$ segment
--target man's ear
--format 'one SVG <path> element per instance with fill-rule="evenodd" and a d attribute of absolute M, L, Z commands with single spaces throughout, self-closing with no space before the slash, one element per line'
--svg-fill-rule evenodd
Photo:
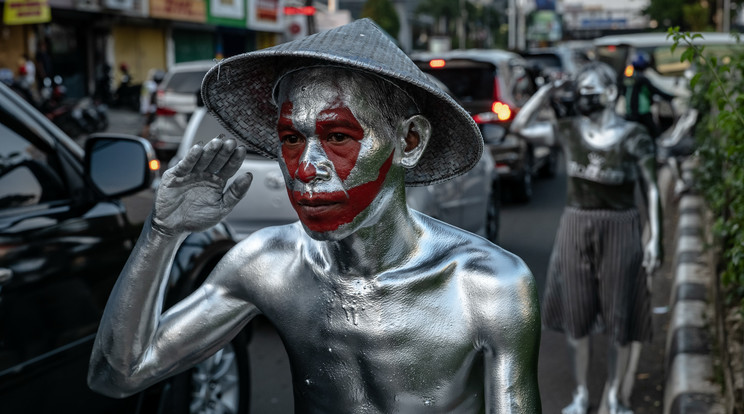
<path fill-rule="evenodd" d="M 423 153 L 429 141 L 431 134 L 431 123 L 422 115 L 416 114 L 401 122 L 399 129 L 398 135 L 401 142 L 402 155 L 401 160 L 401 165 L 406 168 L 412 168 L 417 164 Z"/>

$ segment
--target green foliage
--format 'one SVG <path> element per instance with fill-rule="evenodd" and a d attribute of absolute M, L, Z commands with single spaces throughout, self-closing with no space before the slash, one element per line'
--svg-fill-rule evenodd
<path fill-rule="evenodd" d="M 679 32 L 679 28 L 670 28 L 668 34 L 674 39 L 673 50 L 681 46 L 687 48 L 681 55 L 681 61 L 689 61 L 697 72 L 690 80 L 691 95 L 690 105 L 699 110 L 700 116 L 696 131 L 699 165 L 696 171 L 696 185 L 717 220 L 713 227 L 714 235 L 722 249 L 720 281 L 726 290 L 728 305 L 738 304 L 744 311 L 744 119 L 739 109 L 744 101 L 744 83 L 741 76 L 744 71 L 744 50 L 738 46 L 727 56 L 713 56 L 706 53 L 704 47 L 694 44 L 694 40 L 702 35 Z"/>
<path fill-rule="evenodd" d="M 705 30 L 710 24 L 711 13 L 710 6 L 704 7 L 701 5 L 699 0 L 650 0 L 648 6 L 644 9 L 644 13 L 652 19 L 657 21 L 660 28 L 664 28 L 681 27 L 685 30 L 691 30 L 696 31 Z"/>
<path fill-rule="evenodd" d="M 362 19 L 366 17 L 371 19 L 375 22 L 390 35 L 394 38 L 397 38 L 400 28 L 400 23 L 398 15 L 391 0 L 367 0 L 364 5 L 361 14 Z"/>

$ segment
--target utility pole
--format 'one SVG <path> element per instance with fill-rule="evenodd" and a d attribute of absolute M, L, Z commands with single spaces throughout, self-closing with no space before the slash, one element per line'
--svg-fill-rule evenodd
<path fill-rule="evenodd" d="M 517 41 L 517 30 L 516 7 L 516 0 L 508 0 L 508 49 L 512 50 L 516 49 Z"/>

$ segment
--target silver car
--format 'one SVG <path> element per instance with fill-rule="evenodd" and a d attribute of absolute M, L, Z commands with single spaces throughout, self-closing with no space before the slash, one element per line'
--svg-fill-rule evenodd
<path fill-rule="evenodd" d="M 174 65 L 168 70 L 158 88 L 156 99 L 156 117 L 151 127 L 150 134 L 150 141 L 161 159 L 166 160 L 173 156 L 177 150 L 191 116 L 197 107 L 197 95 L 200 90 L 202 80 L 209 69 L 214 66 L 215 62 L 208 60 L 178 63 Z"/>
<path fill-rule="evenodd" d="M 406 188 L 407 202 L 411 207 L 428 215 L 487 238 L 493 242 L 497 240 L 499 228 L 499 198 L 498 189 L 493 190 L 494 164 L 489 151 L 484 151 L 482 159 L 472 170 L 465 174 L 443 183 L 420 187 L 410 187 Z M 290 203 L 281 171 L 278 162 L 266 158 L 260 155 L 249 153 L 241 168 L 236 175 L 250 171 L 253 175 L 253 183 L 248 193 L 225 219 L 226 223 L 236 232 L 236 237 L 240 239 L 265 226 L 288 224 L 299 219 Z M 204 144 L 220 134 L 232 137 L 204 107 L 198 107 L 192 115 L 175 156 L 169 161 L 171 166 L 183 158 L 191 147 L 198 143 Z"/>

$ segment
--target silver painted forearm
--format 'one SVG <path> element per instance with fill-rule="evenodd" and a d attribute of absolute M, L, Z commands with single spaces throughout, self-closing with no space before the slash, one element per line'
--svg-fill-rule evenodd
<path fill-rule="evenodd" d="M 644 265 L 650 275 L 654 269 L 659 268 L 661 257 L 661 209 L 656 170 L 656 162 L 655 157 L 649 157 L 639 163 L 643 179 L 646 181 L 648 203 L 647 202 L 650 237 L 646 247 Z"/>
<path fill-rule="evenodd" d="M 124 397 L 132 394 L 156 381 L 141 377 L 142 373 L 151 369 L 143 369 L 148 362 L 146 357 L 152 346 L 162 309 L 164 292 L 171 263 L 178 246 L 185 236 L 167 236 L 152 227 L 148 221 L 131 255 L 113 289 L 102 318 L 91 356 L 88 380 L 89 386 L 94 390 L 113 397 Z"/>
<path fill-rule="evenodd" d="M 192 294 L 163 314 L 163 305 L 170 267 L 179 245 L 192 232 L 202 230 L 220 221 L 244 195 L 250 185 L 251 176 L 239 177 L 225 189 L 227 180 L 236 172 L 245 156 L 245 148 L 237 147 L 235 141 L 214 139 L 204 147 L 195 146 L 180 163 L 164 173 L 157 192 L 154 209 L 113 289 L 104 312 L 91 356 L 88 379 L 90 388 L 113 397 L 125 397 L 191 366 L 226 344 L 245 323 L 252 308 L 239 299 L 234 299 L 206 282 Z M 207 315 L 215 320 L 228 320 L 221 325 L 209 326 Z"/>
<path fill-rule="evenodd" d="M 554 84 L 550 83 L 541 87 L 527 102 L 519 111 L 510 125 L 510 132 L 519 134 L 523 134 L 524 130 L 528 128 L 541 108 L 548 100 L 555 89 Z"/>

